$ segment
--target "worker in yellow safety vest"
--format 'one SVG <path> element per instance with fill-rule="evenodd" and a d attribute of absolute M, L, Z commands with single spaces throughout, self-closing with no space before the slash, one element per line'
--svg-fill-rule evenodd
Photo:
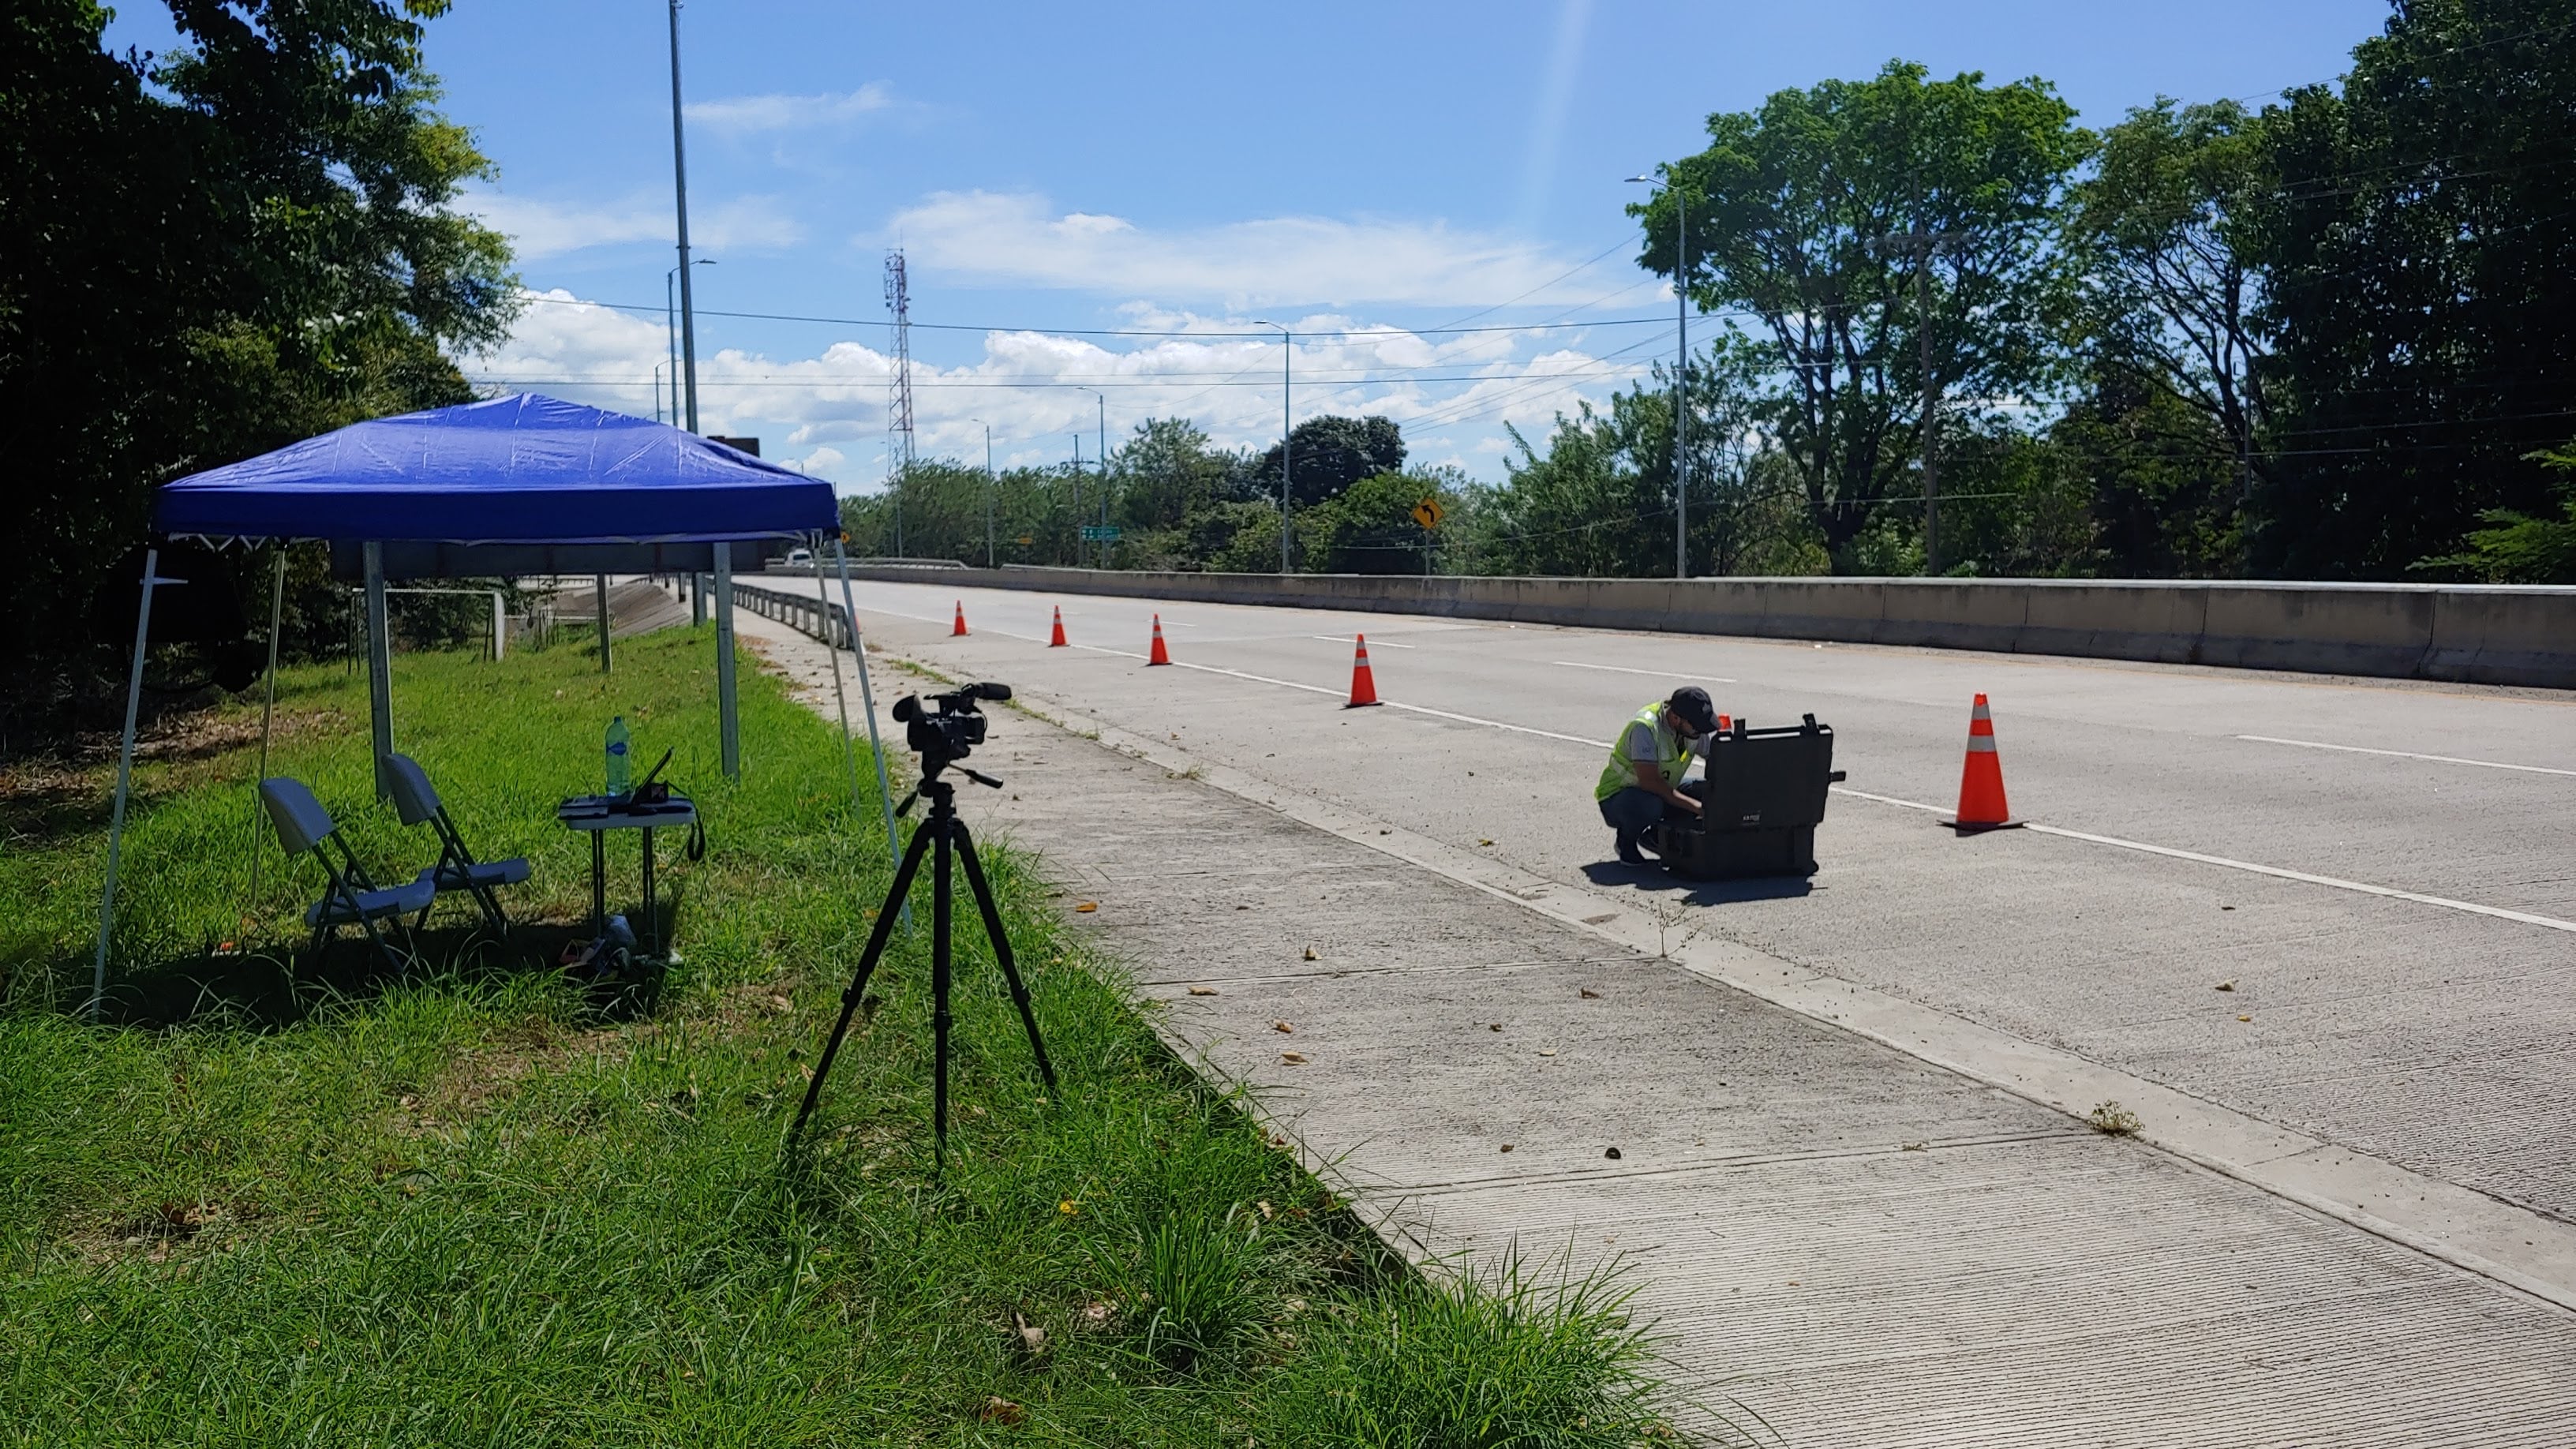
<path fill-rule="evenodd" d="M 1716 713 L 1708 693 L 1695 686 L 1685 686 L 1663 701 L 1647 704 L 1623 727 L 1596 785 L 1595 796 L 1603 819 L 1614 831 L 1618 859 L 1633 865 L 1647 862 L 1643 847 L 1655 827 L 1671 815 L 1697 816 L 1703 809 L 1694 791 L 1705 787 L 1699 781 L 1686 791 L 1682 779 L 1695 755 L 1704 759 L 1707 739 L 1716 727 Z"/>

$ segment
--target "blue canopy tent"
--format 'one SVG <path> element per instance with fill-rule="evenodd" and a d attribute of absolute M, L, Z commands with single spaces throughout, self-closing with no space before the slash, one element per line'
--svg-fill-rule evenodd
<path fill-rule="evenodd" d="M 154 508 L 156 538 L 197 537 L 217 543 L 316 540 L 332 544 L 336 562 L 355 552 L 366 589 L 373 742 L 378 767 L 392 751 L 385 585 L 387 577 L 694 571 L 714 574 L 721 757 L 728 778 L 740 775 L 731 578 L 735 544 L 818 535 L 839 539 L 838 507 L 828 484 L 678 428 L 528 393 L 362 422 L 255 458 L 178 479 L 161 488 Z M 91 1010 L 102 996 L 150 615 L 159 556 L 157 541 L 147 550 L 114 804 Z M 864 656 L 852 638 L 872 740 L 876 724 Z M 894 833 L 881 751 L 877 770 L 889 841 Z M 841 589 L 855 629 L 845 557 Z M 273 679 L 277 628 L 273 609 L 269 645 Z"/>

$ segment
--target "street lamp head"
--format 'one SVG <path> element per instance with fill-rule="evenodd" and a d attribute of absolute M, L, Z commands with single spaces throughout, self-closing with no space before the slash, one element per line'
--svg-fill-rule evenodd
<path fill-rule="evenodd" d="M 1629 183 L 1638 183 L 1657 184 L 1662 179 L 1650 174 L 1641 174 L 1624 179 Z"/>

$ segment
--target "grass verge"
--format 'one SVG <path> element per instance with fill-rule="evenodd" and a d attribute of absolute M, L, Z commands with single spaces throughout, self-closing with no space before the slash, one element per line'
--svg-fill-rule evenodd
<path fill-rule="evenodd" d="M 926 953 L 902 935 L 835 1070 L 811 1160 L 783 1169 L 779 1141 L 889 868 L 866 815 L 853 829 L 836 734 L 757 673 L 743 681 L 744 782 L 726 786 L 712 766 L 712 670 L 705 634 L 682 631 L 621 644 L 614 676 L 569 648 L 492 663 L 432 654 L 397 661 L 397 741 L 440 782 L 466 835 L 485 855 L 529 854 L 537 873 L 509 902 L 533 923 L 499 944 L 460 930 L 470 912 L 451 900 L 423 938 L 430 966 L 397 980 L 351 945 L 317 962 L 283 956 L 319 878 L 260 835 L 262 889 L 248 897 L 256 709 L 219 711 L 177 724 L 139 769 L 108 1026 L 78 1022 L 104 841 L 97 766 L 0 780 L 0 1442 L 36 1444 L 910 1444 L 1600 1446 L 1670 1441 L 1617 1286 L 1597 1279 L 1544 1292 L 1515 1270 L 1440 1287 L 1389 1261 L 1313 1179 L 1161 1048 L 1117 971 L 1084 955 L 1014 856 L 988 855 L 1064 1090 L 1047 1099 L 978 933 L 960 932 L 952 1162 L 929 1176 Z M 601 729 L 622 712 L 647 762 L 665 746 L 711 822 L 708 858 L 665 870 L 677 960 L 652 993 L 600 993 L 537 963 L 588 909 L 588 845 L 552 824 L 554 800 L 594 785 Z M 332 665 L 285 677 L 273 770 L 311 783 L 380 878 L 409 876 L 435 849 L 370 799 L 361 683 Z M 636 887 L 632 838 L 611 844 L 612 886 Z"/>

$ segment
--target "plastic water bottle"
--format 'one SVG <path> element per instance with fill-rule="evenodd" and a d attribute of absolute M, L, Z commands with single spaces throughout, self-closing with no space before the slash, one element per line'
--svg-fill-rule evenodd
<path fill-rule="evenodd" d="M 607 729 L 605 747 L 606 775 L 606 793 L 613 797 L 627 795 L 630 787 L 630 735 L 621 715 L 613 718 Z"/>

